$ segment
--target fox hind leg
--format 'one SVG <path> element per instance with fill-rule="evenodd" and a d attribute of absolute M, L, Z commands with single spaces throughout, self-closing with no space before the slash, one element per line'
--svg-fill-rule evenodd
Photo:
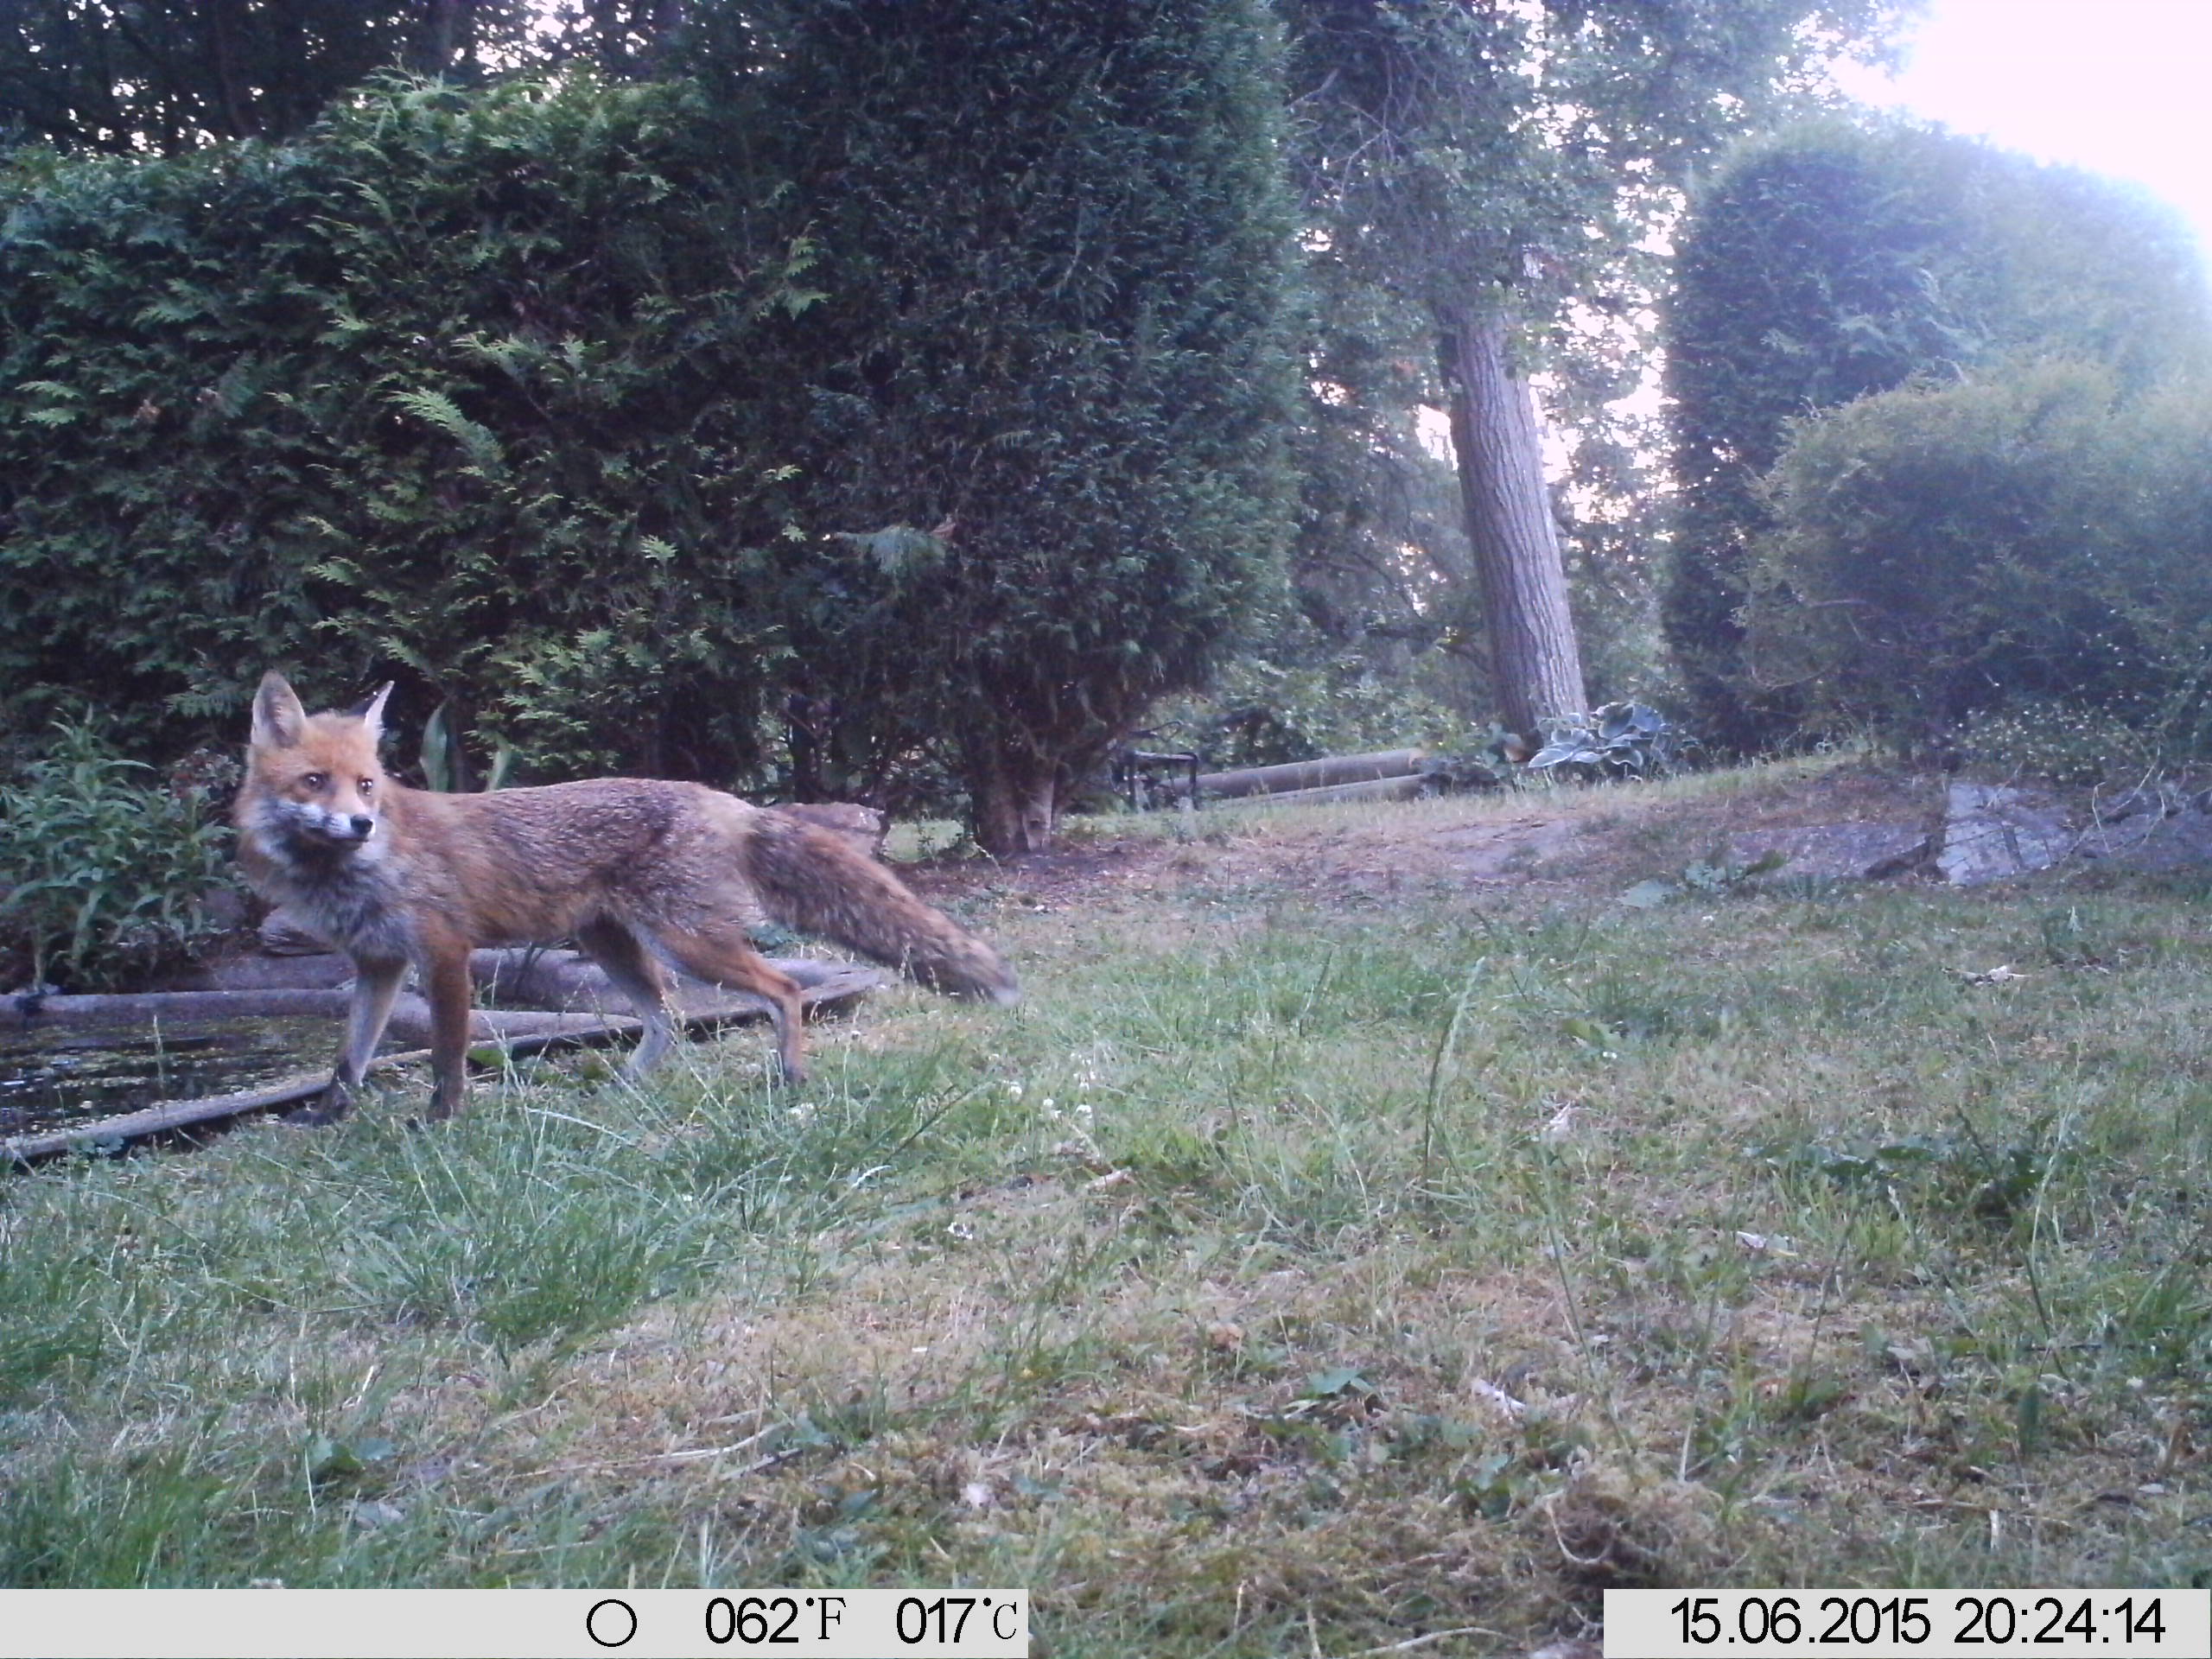
<path fill-rule="evenodd" d="M 769 1003 L 776 1034 L 780 1070 L 785 1082 L 801 1082 L 805 1077 L 803 1007 L 798 982 L 779 970 L 745 942 L 741 925 L 725 921 L 709 930 L 658 929 L 653 935 L 656 943 L 684 972 L 728 988 L 757 994 Z"/>
<path fill-rule="evenodd" d="M 675 1040 L 675 1025 L 667 1003 L 667 983 L 659 966 L 638 935 L 622 923 L 603 918 L 577 930 L 578 942 L 635 1008 L 645 1025 L 638 1045 L 624 1068 L 624 1077 L 634 1079 L 645 1074 L 664 1056 Z"/>

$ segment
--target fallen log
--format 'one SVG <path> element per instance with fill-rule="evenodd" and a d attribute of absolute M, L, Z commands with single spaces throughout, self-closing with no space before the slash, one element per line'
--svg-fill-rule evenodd
<path fill-rule="evenodd" d="M 35 1014 L 18 1014 L 16 1030 L 46 1025 L 114 1027 L 168 1021 L 186 1027 L 244 1020 L 294 1017 L 322 1017 L 342 1021 L 351 1007 L 350 989 L 279 988 L 44 998 Z M 510 1034 L 559 1028 L 546 1023 L 592 1019 L 601 1012 L 594 1003 L 562 1010 L 476 1008 L 471 1014 L 471 1039 L 496 1040 Z M 428 1040 L 432 1016 L 426 999 L 410 992 L 395 999 L 389 1022 L 390 1034 L 404 1042 Z M 611 989 L 606 1001 L 615 1007 L 627 1007 Z"/>
<path fill-rule="evenodd" d="M 216 957 L 186 966 L 149 988 L 175 991 L 236 991 L 334 988 L 346 985 L 353 976 L 351 961 L 341 954 L 323 950 L 314 953 L 289 952 L 280 954 L 245 951 Z"/>
<path fill-rule="evenodd" d="M 532 948 L 481 949 L 471 953 L 472 973 L 481 1000 L 493 1006 L 561 1011 L 627 1008 L 627 1002 L 603 971 L 583 953 L 573 950 Z M 769 957 L 769 963 L 804 987 L 836 977 L 850 969 L 850 963 L 813 958 Z M 672 971 L 670 976 L 680 997 L 687 988 L 700 988 L 704 982 Z"/>
<path fill-rule="evenodd" d="M 1201 796 L 1228 798 L 1311 789 L 1400 777 L 1421 772 L 1428 757 L 1417 747 L 1199 774 L 1196 781 Z"/>
<path fill-rule="evenodd" d="M 1433 780 L 1428 773 L 1416 774 L 1249 796 L 1236 803 L 1241 806 L 1268 809 L 1363 801 L 1390 801 L 1413 799 L 1427 791 Z"/>
<path fill-rule="evenodd" d="M 0 1167 L 22 1168 L 84 1147 L 133 1141 L 305 1103 L 321 1094 L 331 1082 L 328 1069 L 297 1074 L 258 1090 L 175 1102 L 54 1131 L 0 1138 Z M 501 1063 L 563 1048 L 606 1046 L 636 1035 L 642 1023 L 634 1018 L 582 1019 L 574 1015 L 538 1015 L 538 1025 L 472 1048 L 472 1063 L 486 1046 L 498 1049 Z M 840 1011 L 886 982 L 886 976 L 871 969 L 815 963 L 823 972 L 801 991 L 802 1004 L 809 1019 Z M 722 993 L 714 1003 L 679 993 L 676 998 L 686 1034 L 704 1036 L 730 1025 L 767 1019 L 772 1010 L 765 1000 L 747 993 Z M 429 1060 L 429 1050 L 419 1049 L 379 1057 L 368 1068 L 372 1075 Z"/>

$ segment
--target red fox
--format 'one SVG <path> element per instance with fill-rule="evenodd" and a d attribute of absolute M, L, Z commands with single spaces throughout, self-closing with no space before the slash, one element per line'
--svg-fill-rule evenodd
<path fill-rule="evenodd" d="M 356 975 L 346 1036 L 329 1090 L 298 1118 L 332 1122 L 349 1109 L 410 964 L 420 969 L 432 1008 L 434 1090 L 429 1117 L 445 1118 L 463 1102 L 471 989 L 468 952 L 473 945 L 541 944 L 571 936 L 606 971 L 645 1022 L 626 1075 L 641 1075 L 665 1053 L 676 1035 L 658 956 L 699 978 L 764 996 L 772 1005 L 781 1074 L 789 1081 L 804 1077 L 799 988 L 749 945 L 744 918 L 756 913 L 830 938 L 946 994 L 1014 1003 L 1020 988 L 1004 961 L 836 834 L 696 784 L 613 778 L 464 795 L 418 791 L 390 781 L 378 759 L 387 684 L 355 710 L 308 715 L 288 682 L 270 671 L 255 695 L 246 776 L 234 810 L 245 874 L 262 896 L 287 905 L 353 959 Z"/>

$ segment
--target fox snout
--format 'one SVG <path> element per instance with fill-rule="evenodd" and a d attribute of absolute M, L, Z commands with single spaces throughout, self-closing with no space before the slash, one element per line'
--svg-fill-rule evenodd
<path fill-rule="evenodd" d="M 287 802 L 283 810 L 295 830 L 334 845 L 351 845 L 367 842 L 374 835 L 378 823 L 374 815 L 364 810 L 327 807 L 308 800 Z"/>

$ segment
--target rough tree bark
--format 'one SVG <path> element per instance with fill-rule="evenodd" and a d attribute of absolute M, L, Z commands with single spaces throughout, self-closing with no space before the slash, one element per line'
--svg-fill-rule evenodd
<path fill-rule="evenodd" d="M 471 43 L 476 0 L 431 0 L 425 30 L 417 49 L 416 72 L 433 78 L 452 73 Z"/>
<path fill-rule="evenodd" d="M 977 843 L 988 852 L 1002 856 L 1048 850 L 1057 824 L 1061 766 L 1051 758 L 982 736 L 968 741 L 964 774 L 970 791 L 973 830 Z"/>
<path fill-rule="evenodd" d="M 1531 387 L 1510 365 L 1506 323 L 1503 315 L 1439 306 L 1440 365 L 1450 399 L 1451 425 L 1464 510 L 1485 618 L 1493 683 L 1504 725 L 1519 734 L 1536 736 L 1548 717 L 1581 711 L 1586 699 L 1578 645 L 1568 604 L 1563 560 L 1543 473 L 1541 441 Z"/>

